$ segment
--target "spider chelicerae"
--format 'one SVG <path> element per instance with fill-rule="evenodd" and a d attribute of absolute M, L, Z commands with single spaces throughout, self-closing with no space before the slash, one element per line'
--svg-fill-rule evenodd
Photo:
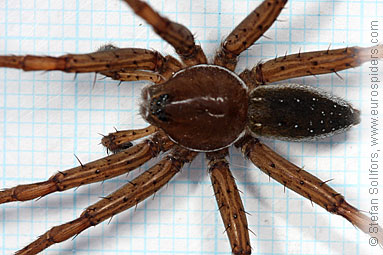
<path fill-rule="evenodd" d="M 10 56 L 0 58 L 1 66 L 38 70 L 58 69 L 73 72 L 97 72 L 118 80 L 149 80 L 159 84 L 144 89 L 141 114 L 153 125 L 141 130 L 114 133 L 103 138 L 103 145 L 116 154 L 103 161 L 97 161 L 92 165 L 82 163 L 71 171 L 83 174 L 80 179 L 63 181 L 71 175 L 67 172 L 60 172 L 49 182 L 33 186 L 20 186 L 16 189 L 6 189 L 0 196 L 3 202 L 36 198 L 58 189 L 67 189 L 90 182 L 100 181 L 114 176 L 118 173 L 109 173 L 111 169 L 121 174 L 134 169 L 162 151 L 172 151 L 148 173 L 158 172 L 161 165 L 170 174 L 177 172 L 181 166 L 195 157 L 196 153 L 189 151 L 206 151 L 218 205 L 224 219 L 225 231 L 229 237 L 233 252 L 237 254 L 251 253 L 245 211 L 242 206 L 226 160 L 228 146 L 233 144 L 238 147 L 258 166 L 272 177 L 278 179 L 288 188 L 294 187 L 297 191 L 311 187 L 331 195 L 326 200 L 311 191 L 303 192 L 306 197 L 332 211 L 344 204 L 339 194 L 328 187 L 326 182 L 308 176 L 304 170 L 292 165 L 254 138 L 258 135 L 293 140 L 303 140 L 315 137 L 325 137 L 358 123 L 358 112 L 344 101 L 301 85 L 283 85 L 259 86 L 265 84 L 300 76 L 334 72 L 359 65 L 359 60 L 367 61 L 367 49 L 345 48 L 338 50 L 326 50 L 315 53 L 299 53 L 292 56 L 284 56 L 239 73 L 240 78 L 230 71 L 235 68 L 238 55 L 252 45 L 271 25 L 285 5 L 284 1 L 266 1 L 250 16 L 250 22 L 240 25 L 226 40 L 210 63 L 225 67 L 205 66 L 206 58 L 186 28 L 166 22 L 141 1 L 125 1 L 137 8 L 138 14 L 156 26 L 159 33 L 164 39 L 174 45 L 184 64 L 170 56 L 162 55 L 153 50 L 129 49 L 118 49 L 110 45 L 102 47 L 97 53 L 60 59 Z M 108 215 L 99 219 L 93 215 L 98 209 L 91 206 L 83 217 L 66 227 L 55 228 L 40 238 L 41 244 L 32 243 L 18 254 L 36 253 L 52 242 L 72 237 L 86 228 L 106 219 L 114 213 L 110 206 L 106 211 Z M 133 199 L 126 196 L 130 191 L 124 190 L 124 195 L 120 197 L 119 206 L 130 203 L 133 207 L 143 200 L 144 194 L 134 195 Z M 358 211 L 346 206 L 346 211 L 351 211 L 349 218 L 356 225 L 363 228 L 366 219 Z M 288 113 L 297 107 L 316 113 L 319 109 L 320 118 L 314 114 L 309 120 Z M 164 182 L 151 179 L 144 191 L 156 192 Z M 140 183 L 149 179 L 142 177 L 138 181 L 132 180 L 127 184 L 129 190 L 143 187 Z M 292 169 L 299 175 L 294 178 L 286 176 L 276 177 L 285 169 Z M 216 80 L 221 81 L 219 90 L 211 91 L 208 86 L 199 87 L 200 84 L 211 84 Z M 132 147 L 130 141 L 141 138 L 153 133 L 153 137 Z M 101 203 L 112 204 L 117 196 L 105 196 Z M 67 61 L 78 68 L 73 69 L 65 67 Z M 337 114 L 343 117 L 333 118 L 325 115 Z M 262 119 L 262 115 L 276 117 L 271 119 Z M 83 63 L 91 63 L 89 67 L 79 66 Z M 273 107 L 266 107 L 264 101 L 271 103 Z M 307 99 L 314 100 L 315 104 L 307 103 Z M 331 201 L 340 205 L 330 207 Z M 338 110 L 329 110 L 330 106 Z"/>

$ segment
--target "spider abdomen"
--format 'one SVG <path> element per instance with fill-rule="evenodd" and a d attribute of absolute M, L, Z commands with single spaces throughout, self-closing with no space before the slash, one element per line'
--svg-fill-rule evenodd
<path fill-rule="evenodd" d="M 248 116 L 249 120 L 249 129 L 257 135 L 261 136 L 272 137 L 284 140 L 306 140 L 322 138 L 343 132 L 352 126 L 360 123 L 360 112 L 352 107 L 351 105 L 342 99 L 331 95 L 325 92 L 309 86 L 294 84 L 283 84 L 279 85 L 268 85 L 260 86 L 253 90 L 250 94 L 249 112 Z"/>
<path fill-rule="evenodd" d="M 143 103 L 141 106 L 141 111 L 144 118 L 152 124 L 164 130 L 167 135 L 175 142 L 189 149 L 199 151 L 214 151 L 229 146 L 241 135 L 244 130 L 246 125 L 248 104 L 248 97 L 247 88 L 243 81 L 234 73 L 224 68 L 213 65 L 198 65 L 182 70 L 177 73 L 170 79 L 162 84 L 150 86 L 143 90 Z"/>

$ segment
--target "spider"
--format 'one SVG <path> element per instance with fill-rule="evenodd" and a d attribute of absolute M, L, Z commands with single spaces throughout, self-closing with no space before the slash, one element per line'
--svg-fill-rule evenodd
<path fill-rule="evenodd" d="M 88 183 L 99 181 L 133 170 L 161 152 L 171 151 L 152 168 L 124 186 L 121 192 L 105 197 L 96 205 L 88 207 L 79 219 L 54 228 L 17 253 L 22 254 L 35 254 L 54 243 L 75 236 L 87 228 L 103 221 L 128 207 L 134 207 L 145 198 L 153 194 L 176 174 L 184 164 L 192 161 L 198 152 L 205 152 L 208 159 L 209 171 L 233 254 L 247 254 L 251 252 L 246 215 L 227 161 L 228 147 L 232 145 L 241 149 L 244 155 L 270 176 L 330 211 L 345 215 L 353 224 L 366 232 L 367 217 L 345 202 L 340 194 L 329 187 L 326 182 L 315 178 L 304 170 L 290 163 L 271 150 L 256 137 L 274 137 L 291 140 L 301 140 L 326 137 L 345 130 L 359 122 L 359 112 L 345 101 L 304 85 L 287 84 L 271 85 L 264 84 L 301 76 L 335 72 L 358 65 L 367 60 L 367 52 L 372 48 L 347 48 L 310 53 L 299 53 L 274 59 L 244 71 L 237 75 L 233 72 L 240 54 L 253 44 L 271 25 L 285 5 L 285 1 L 268 0 L 264 2 L 226 38 L 209 66 L 202 50 L 194 41 L 191 33 L 184 27 L 166 20 L 142 1 L 126 1 L 139 15 L 153 25 L 160 36 L 174 46 L 182 61 L 169 56 L 163 56 L 153 50 L 131 49 L 119 49 L 110 45 L 105 46 L 95 53 L 61 58 L 4 56 L 0 57 L 0 65 L 28 70 L 60 70 L 70 72 L 96 72 L 120 81 L 148 80 L 157 84 L 143 89 L 142 115 L 152 126 L 140 130 L 118 131 L 103 138 L 103 144 L 115 154 L 94 163 L 83 164 L 68 171 L 60 171 L 48 181 L 33 185 L 22 185 L 2 191 L 0 197 L 2 202 L 22 201 L 40 197 L 57 190 L 64 190 Z M 312 119 L 303 119 L 286 111 L 279 115 L 275 109 L 281 110 L 302 108 L 313 113 Z M 221 81 L 220 89 L 211 91 L 207 85 L 214 84 L 215 79 Z M 130 141 L 149 135 L 153 136 L 133 146 Z M 84 174 L 78 179 L 64 180 L 73 174 Z M 103 205 L 111 205 L 105 209 L 105 216 L 99 214 Z M 320 196 L 312 191 L 308 191 L 310 187 L 325 194 Z M 327 115 L 337 114 L 343 118 L 334 118 Z M 309 122 L 317 121 L 324 126 L 318 129 L 318 124 Z M 68 62 L 77 68 L 64 67 Z M 84 63 L 90 63 L 90 67 L 79 66 Z M 155 179 L 155 174 L 167 176 Z M 134 190 L 140 193 L 129 197 Z M 294 61 L 300 61 L 298 66 Z M 294 172 L 297 176 L 291 177 Z"/>

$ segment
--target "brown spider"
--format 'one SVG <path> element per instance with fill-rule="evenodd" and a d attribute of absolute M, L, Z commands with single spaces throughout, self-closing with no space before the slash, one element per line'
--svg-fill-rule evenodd
<path fill-rule="evenodd" d="M 209 161 L 209 170 L 218 204 L 234 254 L 250 254 L 251 250 L 246 215 L 227 161 L 228 147 L 233 144 L 237 147 L 256 165 L 274 179 L 333 213 L 341 215 L 368 234 L 369 218 L 344 201 L 343 197 L 322 181 L 284 159 L 254 137 L 258 135 L 291 140 L 301 140 L 326 137 L 343 131 L 359 122 L 359 112 L 343 100 L 303 85 L 268 85 L 264 84 L 302 76 L 335 72 L 359 65 L 368 60 L 370 48 L 347 48 L 295 54 L 274 59 L 258 65 L 237 75 L 232 72 L 237 65 L 238 55 L 252 45 L 270 27 L 285 5 L 285 1 L 271 0 L 265 1 L 240 24 L 223 42 L 213 61 L 215 66 L 208 66 L 206 58 L 200 47 L 195 44 L 192 34 L 184 27 L 163 18 L 143 2 L 126 0 L 136 13 L 152 25 L 157 33 L 174 47 L 181 58 L 181 62 L 170 56 L 164 56 L 153 50 L 131 49 L 119 49 L 108 45 L 94 53 L 82 55 L 66 55 L 62 57 L 16 56 L 0 56 L 0 66 L 30 70 L 59 70 L 67 72 L 96 72 L 120 81 L 148 80 L 158 84 L 144 88 L 141 110 L 143 116 L 152 126 L 138 130 L 118 131 L 103 138 L 102 142 L 114 155 L 65 171 L 59 172 L 47 181 L 29 185 L 22 185 L 0 192 L 0 202 L 23 201 L 40 197 L 56 191 L 60 191 L 111 178 L 133 170 L 162 152 L 170 151 L 161 161 L 114 193 L 105 197 L 99 202 L 87 208 L 78 219 L 51 229 L 37 240 L 21 250 L 16 254 L 36 254 L 54 243 L 66 240 L 128 208 L 133 207 L 167 183 L 181 168 L 183 164 L 192 161 L 198 152 L 205 152 Z M 149 138 L 132 147 L 131 141 L 151 135 Z M 383 230 L 379 227 L 378 240 L 381 245 Z M 303 119 L 303 112 L 307 113 Z"/>

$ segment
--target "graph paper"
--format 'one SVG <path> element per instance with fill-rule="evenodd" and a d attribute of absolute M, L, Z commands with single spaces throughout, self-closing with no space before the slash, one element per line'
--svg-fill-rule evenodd
<path fill-rule="evenodd" d="M 119 86 L 117 82 L 97 77 L 94 85 L 94 74 L 63 74 L 59 72 L 25 72 L 0 68 L 0 188 L 45 180 L 58 171 L 78 165 L 75 155 L 84 163 L 103 157 L 107 152 L 99 144 L 102 134 L 124 129 L 141 128 L 147 125 L 139 115 L 140 92 L 146 82 L 124 83 Z M 122 213 L 103 223 L 82 233 L 74 239 L 50 247 L 42 254 L 230 254 L 230 246 L 219 214 L 208 174 L 204 155 L 199 155 L 192 164 L 187 165 L 168 185 L 135 208 Z M 134 15 L 125 4 L 117 0 L 34 0 L 1 0 L 0 5 L 0 54 L 16 54 L 57 55 L 91 52 L 108 43 L 121 47 L 135 47 L 155 49 L 164 54 L 175 55 L 174 50 L 154 33 L 144 21 Z M 341 217 L 332 215 L 269 178 L 244 159 L 238 150 L 231 148 L 230 161 L 248 216 L 253 254 L 382 254 L 382 249 L 370 246 L 368 237 Z M 316 142 L 300 143 L 263 140 L 271 147 L 288 159 L 323 180 L 333 179 L 329 184 L 345 196 L 350 203 L 364 210 L 369 211 L 368 173 L 370 149 L 369 140 L 370 130 L 368 65 L 339 73 L 342 79 L 335 75 L 299 78 L 293 81 L 319 87 L 348 100 L 357 108 L 362 110 L 362 123 L 344 134 Z M 275 23 L 257 43 L 241 55 L 237 71 L 256 65 L 260 61 L 291 53 L 357 45 L 369 47 L 371 38 L 370 23 L 377 19 L 383 27 L 383 1 L 329 1 L 291 0 Z M 31 242 L 50 228 L 78 217 L 84 208 L 121 186 L 156 162 L 150 161 L 132 174 L 54 194 L 29 202 L 12 203 L 0 205 L 0 254 L 11 254 Z M 262 1 L 244 0 L 150 0 L 150 4 L 162 14 L 190 29 L 211 60 L 222 39 L 250 12 Z M 380 26 L 380 40 L 383 41 L 383 32 Z"/>

